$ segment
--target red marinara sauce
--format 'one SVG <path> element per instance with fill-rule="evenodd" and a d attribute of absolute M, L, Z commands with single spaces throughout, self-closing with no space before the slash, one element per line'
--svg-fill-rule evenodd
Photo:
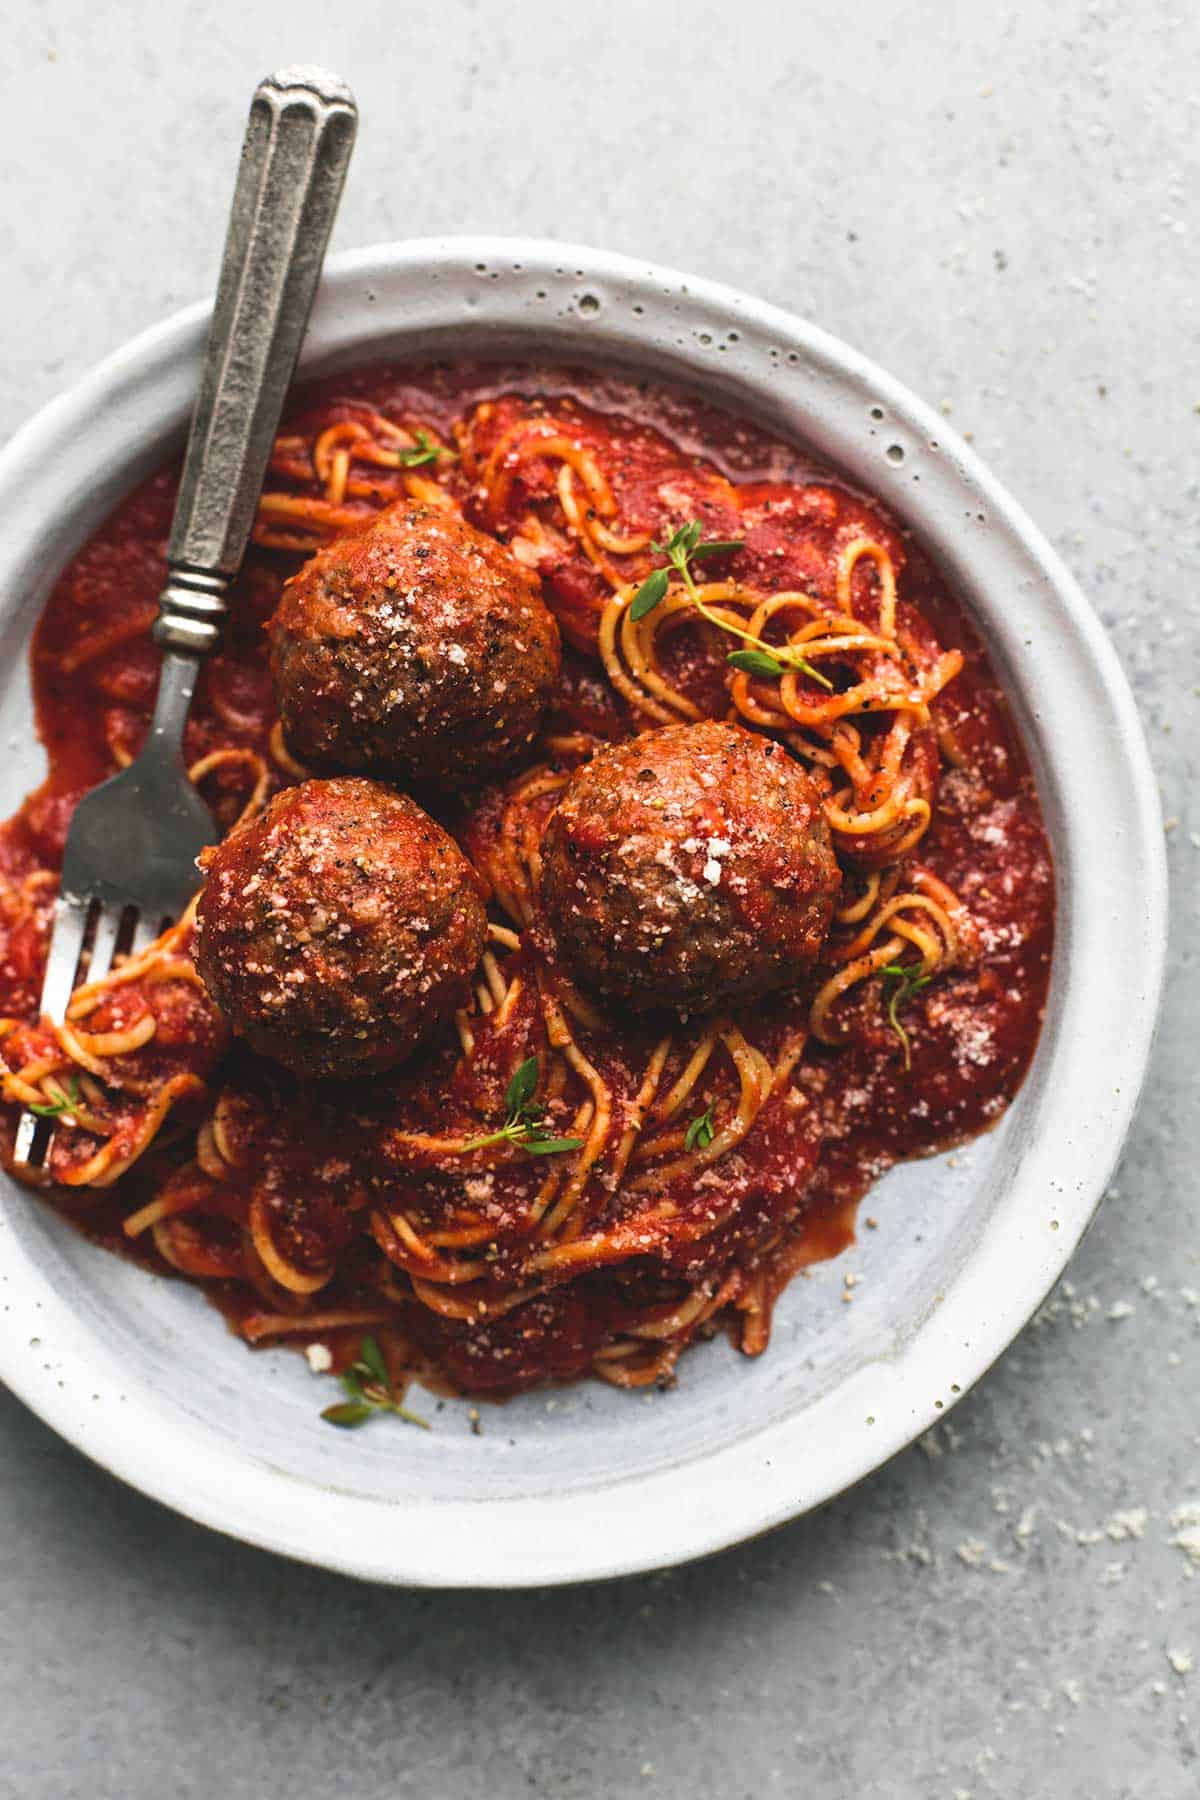
<path fill-rule="evenodd" d="M 739 575 L 764 587 L 828 589 L 832 554 L 852 528 L 884 543 L 903 572 L 900 593 L 914 632 L 928 631 L 965 661 L 935 703 L 957 753 L 938 770 L 936 807 L 919 858 L 970 909 L 980 955 L 909 999 L 904 1012 L 910 1067 L 873 982 L 846 999 L 844 1048 L 809 1042 L 793 1076 L 804 1118 L 770 1106 L 738 1152 L 757 1227 L 786 1232 L 773 1284 L 852 1242 L 855 1208 L 872 1181 L 894 1163 L 969 1139 L 998 1120 L 1023 1080 L 1041 1028 L 1053 939 L 1053 868 L 1033 778 L 984 648 L 945 584 L 908 534 L 875 504 L 748 424 L 674 390 L 599 375 L 499 365 L 353 371 L 296 396 L 281 436 L 312 441 L 324 427 L 372 413 L 422 423 L 449 443 L 456 423 L 488 403 L 490 442 L 526 414 L 544 412 L 595 458 L 618 493 L 624 529 L 661 532 L 663 513 L 702 520 L 706 537 L 740 539 Z M 60 576 L 35 633 L 31 660 L 38 729 L 50 762 L 46 780 L 0 830 L 0 1015 L 34 1021 L 56 872 L 72 810 L 80 795 L 135 755 L 149 721 L 159 659 L 149 634 L 161 585 L 177 472 L 162 470 L 124 501 Z M 300 1255 L 341 1259 L 323 1305 L 361 1303 L 366 1277 L 354 1219 L 397 1108 L 434 1124 L 452 1103 L 498 1105 L 486 1067 L 453 1094 L 455 1048 L 448 1041 L 375 1095 L 297 1094 L 241 1051 L 233 1064 L 248 1088 L 271 1096 L 275 1194 Z M 509 1390 L 548 1376 L 575 1376 L 632 1302 L 600 1268 L 477 1331 L 433 1313 L 404 1313 L 405 1331 L 445 1378 L 474 1390 Z M 279 754 L 264 629 L 298 554 L 252 546 L 234 590 L 222 647 L 203 667 L 184 747 L 190 764 L 224 748 L 251 751 L 267 763 L 273 788 L 293 778 Z M 646 725 L 612 688 L 594 654 L 596 620 L 607 590 L 597 569 L 566 532 L 547 547 L 538 572 L 568 645 L 547 731 L 617 740 Z M 111 1246 L 131 1205 L 178 1175 L 184 1148 L 167 1145 L 87 1207 L 65 1200 L 67 1213 Z M 457 463 L 438 476 L 473 523 L 505 540 L 532 488 L 483 495 Z M 214 1228 L 213 1295 L 236 1323 L 261 1303 L 237 1281 L 233 1246 L 243 1201 L 233 1197 Z M 247 796 L 238 765 L 227 761 L 202 782 L 220 824 L 229 828 Z M 606 1051 L 615 1077 L 643 1063 L 650 1040 L 643 1022 L 614 1020 Z M 721 669 L 680 641 L 691 693 L 722 717 Z M 488 830 L 488 796 L 441 814 L 469 854 Z M 365 516 L 398 493 L 388 470 L 354 503 Z M 323 1177 L 356 1136 L 363 1154 L 346 1156 L 347 1204 Z M 787 1026 L 784 1003 L 764 1011 L 767 1039 Z M 505 1265 L 503 1193 L 498 1201 L 497 1270 Z M 663 1249 L 684 1271 L 688 1252 Z M 300 475 L 283 486 L 308 492 Z"/>

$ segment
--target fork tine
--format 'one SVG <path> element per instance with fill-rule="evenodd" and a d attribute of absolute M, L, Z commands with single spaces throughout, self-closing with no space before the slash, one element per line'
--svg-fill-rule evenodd
<path fill-rule="evenodd" d="M 97 920 L 86 977 L 89 982 L 98 980 L 110 970 L 121 923 L 121 909 L 101 906 Z"/>
<path fill-rule="evenodd" d="M 22 1110 L 14 1142 L 13 1159 L 15 1165 L 27 1166 L 30 1162 L 38 1129 L 43 1122 L 34 1114 L 27 1110 Z"/>
<path fill-rule="evenodd" d="M 40 1011 L 56 1022 L 61 1022 L 74 987 L 91 904 L 60 895 L 56 901 L 53 930 L 40 1003 Z"/>
<path fill-rule="evenodd" d="M 136 955 L 148 947 L 160 934 L 161 924 L 157 914 L 141 914 L 136 920 L 129 952 L 131 956 Z"/>
<path fill-rule="evenodd" d="M 40 1013 L 61 1021 L 74 986 L 90 909 L 90 903 L 61 895 L 56 900 L 50 947 L 40 1002 Z M 19 1121 L 13 1149 L 13 1162 L 18 1165 L 29 1165 L 42 1121 L 28 1110 L 23 1110 Z"/>

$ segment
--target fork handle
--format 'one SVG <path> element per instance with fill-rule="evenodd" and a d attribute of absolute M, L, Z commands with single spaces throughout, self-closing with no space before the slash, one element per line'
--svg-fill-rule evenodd
<path fill-rule="evenodd" d="M 228 586 L 242 559 L 287 388 L 294 372 L 354 141 L 358 112 L 348 87 L 326 72 L 312 68 L 286 68 L 260 82 L 251 105 L 196 405 L 168 548 L 168 577 L 153 634 L 162 648 L 200 657 L 218 642 Z"/>

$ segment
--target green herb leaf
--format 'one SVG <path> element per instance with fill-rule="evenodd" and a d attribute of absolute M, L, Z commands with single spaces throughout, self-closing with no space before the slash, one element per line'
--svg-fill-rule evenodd
<path fill-rule="evenodd" d="M 397 453 L 401 467 L 410 469 L 436 462 L 440 458 L 455 459 L 456 453 L 435 443 L 424 429 L 418 429 L 415 434 L 417 445 L 401 448 Z"/>
<path fill-rule="evenodd" d="M 367 1334 L 362 1338 L 360 1348 L 360 1361 L 369 1379 L 375 1382 L 387 1391 L 391 1390 L 391 1377 L 385 1360 L 375 1336 Z"/>
<path fill-rule="evenodd" d="M 883 966 L 880 972 L 884 979 L 885 992 L 890 981 L 893 985 L 885 1003 L 889 1024 L 900 1045 L 905 1072 L 911 1070 L 911 1042 L 908 1033 L 899 1016 L 900 1012 L 911 1000 L 916 993 L 930 982 L 933 974 L 921 972 L 921 964 L 906 965 L 891 963 Z"/>
<path fill-rule="evenodd" d="M 345 1393 L 353 1400 L 362 1402 L 365 1398 L 361 1378 L 354 1368 L 343 1372 L 339 1377 L 340 1383 Z"/>
<path fill-rule="evenodd" d="M 715 1127 L 713 1117 L 713 1109 L 711 1104 L 705 1111 L 690 1122 L 685 1135 L 684 1147 L 687 1152 L 697 1148 L 704 1149 L 710 1145 L 715 1135 Z"/>
<path fill-rule="evenodd" d="M 518 1146 L 530 1154 L 539 1156 L 570 1152 L 581 1148 L 584 1140 L 577 1138 L 544 1137 L 531 1135 L 523 1139 L 514 1139 Z"/>
<path fill-rule="evenodd" d="M 355 1428 L 367 1423 L 377 1409 L 365 1402 L 337 1404 L 323 1410 L 320 1416 L 324 1420 L 338 1427 L 345 1429 Z"/>
<path fill-rule="evenodd" d="M 535 1055 L 525 1060 L 516 1070 L 507 1087 L 505 1097 L 506 1113 L 512 1118 L 526 1111 L 536 1089 L 539 1077 L 539 1058 Z"/>
<path fill-rule="evenodd" d="M 35 1115 L 43 1118 L 57 1118 L 71 1113 L 81 1104 L 81 1094 L 78 1080 L 72 1077 L 66 1084 L 63 1098 L 52 1102 L 31 1104 L 28 1110 Z"/>
<path fill-rule="evenodd" d="M 804 658 L 787 646 L 780 646 L 777 655 L 768 651 L 751 649 L 735 651 L 728 655 L 727 660 L 731 665 L 745 672 L 762 676 L 775 677 L 782 675 L 790 668 L 801 671 L 827 690 L 832 690 L 833 683 Z"/>
<path fill-rule="evenodd" d="M 744 548 L 744 540 L 715 540 L 697 543 L 690 553 L 692 560 L 735 552 Z"/>
<path fill-rule="evenodd" d="M 635 594 L 630 607 L 630 618 L 636 622 L 646 616 L 656 608 L 666 595 L 669 585 L 669 571 L 663 567 L 654 571 L 641 585 Z"/>
<path fill-rule="evenodd" d="M 921 972 L 921 964 L 916 964 L 907 966 L 895 963 L 884 965 L 881 972 L 884 976 L 899 980 L 912 993 L 928 984 L 932 979 L 932 972 L 925 973 Z"/>
<path fill-rule="evenodd" d="M 455 1153 L 461 1154 L 510 1142 L 514 1147 L 536 1155 L 554 1154 L 579 1148 L 584 1140 L 573 1138 L 559 1138 L 546 1135 L 537 1122 L 542 1110 L 526 1108 L 520 1116 L 510 1118 L 503 1127 L 463 1143 Z"/>
<path fill-rule="evenodd" d="M 772 677 L 783 675 L 786 666 L 769 653 L 752 649 L 744 649 L 731 652 L 727 657 L 727 662 L 738 670 L 751 674 Z"/>
<path fill-rule="evenodd" d="M 673 560 L 678 556 L 685 553 L 684 546 L 695 522 L 678 527 L 666 544 L 652 540 L 649 547 L 654 554 L 665 555 Z"/>

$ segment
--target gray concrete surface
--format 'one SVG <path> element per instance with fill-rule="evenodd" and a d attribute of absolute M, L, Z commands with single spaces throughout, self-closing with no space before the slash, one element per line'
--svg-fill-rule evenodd
<path fill-rule="evenodd" d="M 285 59 L 328 61 L 356 85 L 365 119 L 338 243 L 483 227 L 590 240 L 732 280 L 807 314 L 878 358 L 946 410 L 1052 534 L 1108 624 L 1139 696 L 1164 794 L 1176 896 L 1173 960 L 1157 1057 L 1137 1125 L 1102 1217 L 1043 1318 L 937 1434 L 819 1515 L 703 1566 L 599 1589 L 497 1598 L 371 1591 L 219 1540 L 115 1485 L 6 1397 L 0 1402 L 0 1794 L 31 1800 L 208 1796 L 375 1797 L 801 1795 L 817 1800 L 1183 1800 L 1200 1792 L 1200 1267 L 1197 1252 L 1197 716 L 1197 128 L 1200 124 L 1200 23 L 1187 0 L 946 0 L 903 8 L 880 0 L 668 4 L 666 0 L 250 4 L 125 0 L 120 8 L 31 0 L 6 18 L 7 105 L 0 196 L 5 431 L 125 337 L 211 284 L 244 102 L 256 76 Z"/>

